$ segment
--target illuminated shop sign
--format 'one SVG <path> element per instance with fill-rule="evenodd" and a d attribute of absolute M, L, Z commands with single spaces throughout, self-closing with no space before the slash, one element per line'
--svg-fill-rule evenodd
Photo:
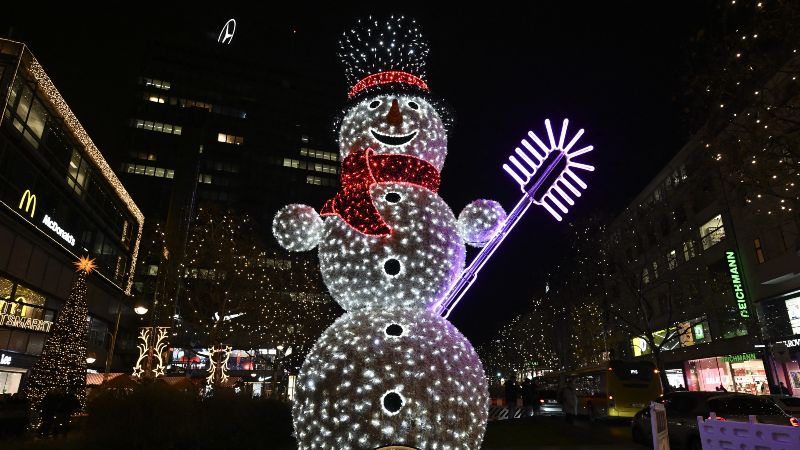
<path fill-rule="evenodd" d="M 18 208 L 32 219 L 34 219 L 37 203 L 37 197 L 29 190 L 25 190 L 22 195 L 19 203 Z M 49 215 L 45 214 L 42 224 L 55 233 L 66 242 L 73 246 L 75 245 L 75 239 L 73 235 L 60 227 L 57 221 L 53 220 Z"/>
<path fill-rule="evenodd" d="M 54 232 L 65 241 L 71 245 L 75 246 L 75 239 L 72 235 L 61 228 L 56 221 L 52 220 L 49 215 L 45 215 L 43 219 L 42 223 Z"/>
<path fill-rule="evenodd" d="M 53 324 L 51 321 L 44 320 L 7 314 L 0 314 L 0 326 L 8 326 L 32 331 L 49 332 Z"/>
<path fill-rule="evenodd" d="M 740 272 L 738 262 L 735 253 L 732 251 L 726 251 L 726 258 L 728 262 L 728 265 L 731 276 L 731 280 L 735 297 L 736 297 L 740 316 L 744 318 L 749 318 L 749 312 L 747 308 L 747 302 L 742 280 L 742 275 Z"/>
<path fill-rule="evenodd" d="M 745 354 L 733 355 L 725 356 L 721 358 L 723 362 L 734 363 L 752 360 L 757 360 L 755 353 L 743 353 Z"/>
<path fill-rule="evenodd" d="M 783 344 L 787 347 L 796 347 L 800 346 L 800 338 L 795 338 L 797 339 L 792 339 L 781 341 L 777 341 L 776 344 Z"/>
<path fill-rule="evenodd" d="M 10 366 L 11 364 L 11 356 L 3 354 L 0 354 L 0 365 Z"/>
<path fill-rule="evenodd" d="M 35 213 L 36 205 L 36 195 L 31 193 L 30 190 L 25 190 L 21 198 L 18 208 L 23 211 L 30 214 L 31 219 L 33 219 Z"/>

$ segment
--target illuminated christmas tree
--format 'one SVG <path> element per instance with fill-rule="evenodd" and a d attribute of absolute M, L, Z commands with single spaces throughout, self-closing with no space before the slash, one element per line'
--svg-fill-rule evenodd
<path fill-rule="evenodd" d="M 95 269 L 94 260 L 83 256 L 75 265 L 78 273 L 72 286 L 68 300 L 57 316 L 50 335 L 45 343 L 40 357 L 34 364 L 25 392 L 29 402 L 29 427 L 33 430 L 38 430 L 42 423 L 42 402 L 48 394 L 73 396 L 79 403 L 81 409 L 85 409 L 86 393 L 86 350 L 88 334 L 86 287 L 86 278 Z"/>

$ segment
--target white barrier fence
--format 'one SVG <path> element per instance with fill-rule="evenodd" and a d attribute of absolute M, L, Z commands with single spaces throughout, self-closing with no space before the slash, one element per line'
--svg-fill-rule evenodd
<path fill-rule="evenodd" d="M 488 421 L 499 420 L 515 419 L 517 418 L 528 417 L 533 415 L 531 408 L 519 407 L 512 407 L 498 406 L 489 408 Z"/>
<path fill-rule="evenodd" d="M 705 421 L 702 416 L 697 416 L 697 421 L 703 450 L 800 450 L 800 427 L 757 423 L 755 416 L 749 416 L 749 422 L 724 421 L 716 419 L 716 415 L 712 413 L 710 417 Z"/>

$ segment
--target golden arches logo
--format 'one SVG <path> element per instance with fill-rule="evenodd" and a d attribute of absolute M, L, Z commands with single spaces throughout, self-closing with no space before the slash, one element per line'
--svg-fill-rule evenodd
<path fill-rule="evenodd" d="M 18 208 L 23 210 L 23 203 L 24 205 L 24 210 L 27 214 L 29 211 L 31 219 L 33 219 L 36 207 L 36 195 L 32 194 L 30 190 L 25 190 L 21 198 Z"/>

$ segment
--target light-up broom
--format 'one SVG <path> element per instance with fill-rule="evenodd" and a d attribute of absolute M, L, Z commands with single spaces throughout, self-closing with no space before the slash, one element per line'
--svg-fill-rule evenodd
<path fill-rule="evenodd" d="M 517 147 L 513 155 L 509 157 L 511 164 L 503 164 L 503 168 L 520 185 L 523 195 L 509 215 L 499 232 L 482 249 L 439 303 L 434 306 L 434 311 L 447 318 L 477 277 L 477 274 L 532 204 L 542 206 L 558 221 L 562 221 L 562 214 L 568 213 L 570 207 L 574 205 L 574 198 L 581 197 L 581 191 L 587 188 L 586 183 L 575 173 L 575 169 L 594 171 L 593 166 L 578 162 L 574 159 L 593 150 L 591 145 L 576 150 L 572 149 L 585 131 L 581 128 L 565 147 L 564 144 L 569 121 L 565 118 L 557 143 L 549 119 L 545 123 L 549 140 L 549 147 L 531 131 L 527 133 L 533 144 L 527 139 L 521 139 L 521 145 L 525 150 Z"/>

